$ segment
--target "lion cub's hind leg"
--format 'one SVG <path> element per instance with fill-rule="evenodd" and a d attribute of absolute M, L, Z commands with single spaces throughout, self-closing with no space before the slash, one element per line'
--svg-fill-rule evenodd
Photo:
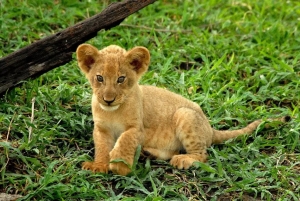
<path fill-rule="evenodd" d="M 210 147 L 212 135 L 212 129 L 207 119 L 203 117 L 201 113 L 192 109 L 186 108 L 179 108 L 174 115 L 174 119 L 176 127 L 176 134 L 187 154 L 181 154 L 173 156 L 170 162 L 171 165 L 179 169 L 187 169 L 191 167 L 195 161 L 206 162 L 207 158 L 207 154 L 206 150 L 209 145 Z"/>

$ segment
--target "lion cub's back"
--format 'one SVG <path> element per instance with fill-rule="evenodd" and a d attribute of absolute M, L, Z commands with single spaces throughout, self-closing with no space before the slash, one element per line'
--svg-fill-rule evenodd
<path fill-rule="evenodd" d="M 139 87 L 141 87 L 144 99 L 144 101 L 149 102 L 150 102 L 154 105 L 170 106 L 185 107 L 191 107 L 191 109 L 193 108 L 198 109 L 199 107 L 197 104 L 189 100 L 178 94 L 172 92 L 165 89 L 160 88 L 153 86 L 142 85 Z"/>
<path fill-rule="evenodd" d="M 142 85 L 141 87 L 140 85 L 143 95 L 143 106 L 144 114 L 145 118 L 153 120 L 153 118 L 160 121 L 161 124 L 164 121 L 171 121 L 173 117 L 173 115 L 178 108 L 186 107 L 200 112 L 202 113 L 202 111 L 199 106 L 195 103 L 185 98 L 180 95 L 176 94 L 165 89 L 160 88 L 153 86 L 148 86 Z"/>

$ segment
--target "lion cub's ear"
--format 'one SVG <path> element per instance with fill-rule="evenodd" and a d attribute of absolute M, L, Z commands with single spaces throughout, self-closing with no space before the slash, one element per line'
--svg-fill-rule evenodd
<path fill-rule="evenodd" d="M 77 48 L 76 52 L 78 64 L 82 71 L 86 74 L 88 73 L 92 66 L 95 62 L 97 58 L 99 55 L 98 49 L 91 45 L 87 44 L 82 44 Z"/>
<path fill-rule="evenodd" d="M 137 75 L 140 76 L 145 72 L 148 70 L 148 66 L 150 61 L 150 54 L 147 48 L 139 46 L 137 46 L 127 52 L 125 57 L 127 62 L 132 66 L 134 71 L 136 71 Z"/>

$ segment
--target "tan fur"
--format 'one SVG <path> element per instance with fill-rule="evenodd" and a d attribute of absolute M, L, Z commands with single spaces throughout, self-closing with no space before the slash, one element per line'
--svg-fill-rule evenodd
<path fill-rule="evenodd" d="M 196 161 L 205 162 L 207 158 L 206 149 L 213 143 L 220 143 L 228 139 L 244 134 L 248 134 L 254 131 L 262 121 L 260 120 L 255 121 L 242 129 L 231 131 L 218 131 L 211 128 L 208 120 L 199 106 L 195 103 L 169 91 L 152 86 L 143 86 L 138 84 L 139 78 L 147 71 L 150 60 L 150 55 L 148 50 L 143 47 L 136 47 L 128 51 L 114 45 L 105 48 L 99 51 L 94 47 L 88 44 L 84 44 L 79 46 L 76 52 L 79 66 L 85 74 L 91 85 L 93 91 L 92 102 L 92 109 L 94 124 L 93 136 L 95 145 L 95 160 L 92 162 L 87 162 L 83 163 L 83 169 L 106 173 L 110 170 L 117 174 L 126 175 L 130 172 L 130 168 L 126 164 L 121 161 L 110 163 L 112 160 L 121 159 L 131 166 L 133 163 L 135 151 L 138 145 L 143 146 L 143 151 L 158 159 L 170 160 L 171 165 L 180 169 L 187 169 Z M 180 154 L 180 150 L 185 150 L 187 154 Z"/>

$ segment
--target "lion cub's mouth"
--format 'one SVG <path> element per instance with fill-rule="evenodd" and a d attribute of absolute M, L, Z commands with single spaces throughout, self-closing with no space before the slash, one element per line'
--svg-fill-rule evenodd
<path fill-rule="evenodd" d="M 114 111 L 118 109 L 120 105 L 116 105 L 112 106 L 104 105 L 100 103 L 100 107 L 105 111 Z"/>

